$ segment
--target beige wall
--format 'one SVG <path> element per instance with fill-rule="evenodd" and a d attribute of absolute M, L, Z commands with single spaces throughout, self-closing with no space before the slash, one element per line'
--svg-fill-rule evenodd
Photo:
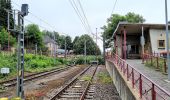
<path fill-rule="evenodd" d="M 154 52 L 158 53 L 164 51 L 166 51 L 166 46 L 167 48 L 166 43 L 166 34 L 165 30 L 151 29 L 150 28 L 149 35 L 150 33 L 150 37 L 152 52 L 156 51 Z M 158 40 L 165 40 L 165 49 L 158 49 Z M 170 34 L 170 31 L 169 32 Z M 170 36 L 169 35 L 169 37 L 170 37 Z"/>

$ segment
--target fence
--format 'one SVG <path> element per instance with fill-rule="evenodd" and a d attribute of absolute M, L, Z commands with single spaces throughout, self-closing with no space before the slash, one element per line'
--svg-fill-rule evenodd
<path fill-rule="evenodd" d="M 124 77 L 126 77 L 127 80 L 125 81 L 130 81 L 132 86 L 132 88 L 137 90 L 141 99 L 148 100 L 170 100 L 170 93 L 169 93 L 163 89 L 151 80 L 137 70 L 132 66 L 129 64 L 127 64 L 127 62 L 119 57 L 118 55 L 114 54 L 112 55 L 110 55 L 106 57 L 108 61 L 110 61 L 114 63 L 115 67 L 117 67 L 118 70 L 122 73 Z"/>
<path fill-rule="evenodd" d="M 167 61 L 165 57 L 164 59 L 162 54 L 157 54 L 159 53 L 155 54 L 157 53 L 149 54 L 145 54 L 147 53 L 143 54 L 143 61 L 142 59 L 143 63 L 144 63 L 148 66 L 152 66 L 156 69 L 155 70 L 161 71 L 163 74 L 167 74 Z"/>

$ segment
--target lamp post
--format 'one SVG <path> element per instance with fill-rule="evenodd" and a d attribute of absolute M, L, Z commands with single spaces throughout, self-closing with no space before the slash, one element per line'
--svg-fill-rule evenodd
<path fill-rule="evenodd" d="M 168 26 L 168 15 L 167 4 L 167 0 L 165 0 L 165 14 L 166 28 L 166 37 L 167 51 L 167 59 L 168 73 L 168 81 L 170 81 L 170 63 L 169 50 L 169 39 Z"/>

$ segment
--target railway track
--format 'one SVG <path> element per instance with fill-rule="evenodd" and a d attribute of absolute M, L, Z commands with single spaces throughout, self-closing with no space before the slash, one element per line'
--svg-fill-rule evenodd
<path fill-rule="evenodd" d="M 52 74 L 58 72 L 63 71 L 69 68 L 69 66 L 62 68 L 57 68 L 49 71 L 41 72 L 29 75 L 28 75 L 24 77 L 24 82 L 30 81 L 38 78 Z M 12 79 L 2 82 L 0 82 L 0 86 L 9 87 L 15 86 L 17 83 L 17 79 L 15 78 L 16 79 Z"/>
<path fill-rule="evenodd" d="M 92 82 L 93 76 L 94 76 L 98 66 L 97 65 L 93 66 L 95 65 L 91 66 L 90 66 L 85 69 L 80 73 L 74 77 L 71 81 L 64 86 L 63 87 L 63 88 L 56 93 L 50 100 L 93 100 L 93 96 L 95 91 L 95 86 L 91 84 Z M 86 76 L 86 79 L 88 75 L 89 79 L 88 80 L 84 79 Z"/>

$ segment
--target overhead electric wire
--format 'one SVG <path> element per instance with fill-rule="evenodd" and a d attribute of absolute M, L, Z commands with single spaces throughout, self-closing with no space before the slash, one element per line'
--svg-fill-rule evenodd
<path fill-rule="evenodd" d="M 56 26 L 54 26 L 50 24 L 46 21 L 40 17 L 34 14 L 30 11 L 29 12 L 30 14 L 41 22 L 42 22 L 48 26 L 53 30 L 57 29 L 54 27 Z M 12 1 L 16 6 L 20 7 L 20 5 L 16 3 L 13 1 Z M 49 29 L 47 28 L 46 28 L 38 24 L 37 25 L 39 26 L 46 29 L 47 30 Z M 67 35 L 69 34 L 62 33 L 58 33 L 61 34 Z M 33 23 L 33 22 L 29 20 L 30 21 L 29 22 Z M 26 19 L 27 20 L 28 22 L 28 19 Z"/>
<path fill-rule="evenodd" d="M 111 17 L 114 12 L 116 7 L 117 1 L 117 0 L 114 2 L 113 8 L 111 12 L 111 16 L 110 14 Z M 109 40 L 111 40 L 113 37 L 113 35 L 112 35 Z"/>
<path fill-rule="evenodd" d="M 77 5 L 74 0 L 69 0 L 70 3 L 74 10 L 74 9 L 79 19 L 80 19 L 81 22 L 82 22 L 82 24 L 84 26 L 85 29 L 88 33 L 92 34 L 93 37 L 96 36 L 92 31 L 91 27 L 90 27 L 89 23 L 85 14 L 84 10 L 80 1 L 78 1 L 79 7 Z M 102 40 L 100 37 L 97 37 L 97 38 Z M 81 9 L 81 11 L 79 9 Z M 79 8 L 80 7 L 80 8 Z M 82 13 L 81 13 L 82 12 Z"/>
<path fill-rule="evenodd" d="M 87 22 L 88 27 L 91 33 L 92 33 L 92 31 L 91 26 L 90 26 L 85 13 L 81 3 L 80 0 L 78 0 L 78 2 L 80 6 L 82 12 L 86 22 Z"/>
<path fill-rule="evenodd" d="M 116 7 L 117 1 L 117 0 L 114 2 L 114 4 L 111 12 L 111 16 L 112 15 Z"/>
<path fill-rule="evenodd" d="M 73 1 L 75 0 L 71 1 L 73 0 L 68 0 L 75 11 L 83 26 L 85 30 L 85 31 L 89 33 L 89 31 L 85 23 L 85 21 L 84 21 L 82 16 L 75 2 Z"/>

